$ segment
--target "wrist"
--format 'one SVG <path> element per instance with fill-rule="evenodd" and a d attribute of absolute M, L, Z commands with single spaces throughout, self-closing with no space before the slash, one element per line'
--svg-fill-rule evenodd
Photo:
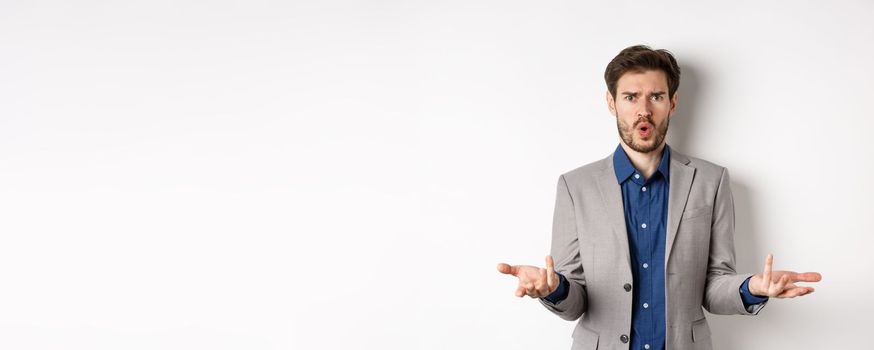
<path fill-rule="evenodd" d="M 749 279 L 747 283 L 747 288 L 750 294 L 756 296 L 758 295 L 758 291 L 755 286 L 758 284 L 757 277 L 758 276 L 754 275 L 749 278 Z"/>
<path fill-rule="evenodd" d="M 761 291 L 758 287 L 761 283 L 761 279 L 758 275 L 754 275 L 750 277 L 747 286 L 747 288 L 750 294 L 753 296 L 761 298 L 767 297 L 767 291 Z"/>
<path fill-rule="evenodd" d="M 551 289 L 549 294 L 551 294 L 558 290 L 562 282 L 561 275 L 555 272 L 554 273 L 554 281 L 556 281 L 555 286 L 552 288 Z"/>

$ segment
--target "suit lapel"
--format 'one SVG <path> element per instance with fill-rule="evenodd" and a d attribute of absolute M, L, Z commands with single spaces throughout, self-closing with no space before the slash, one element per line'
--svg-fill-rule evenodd
<path fill-rule="evenodd" d="M 602 199 L 603 206 L 606 212 L 606 218 L 612 228 L 614 238 L 620 248 L 620 254 L 624 254 L 628 271 L 630 271 L 630 259 L 629 246 L 623 206 L 621 189 L 617 182 L 613 164 L 613 158 L 612 155 L 604 160 L 605 165 L 602 170 L 601 174 L 597 177 L 598 186 Z"/>
<path fill-rule="evenodd" d="M 678 229 L 680 221 L 686 205 L 694 175 L 696 169 L 687 165 L 690 161 L 687 157 L 675 151 L 671 147 L 670 152 L 669 199 L 668 210 L 667 233 L 665 267 L 669 261 L 673 245 Z"/>

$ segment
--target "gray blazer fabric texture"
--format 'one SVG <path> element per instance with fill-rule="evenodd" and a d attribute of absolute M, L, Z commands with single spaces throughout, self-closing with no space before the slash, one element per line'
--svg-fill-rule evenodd
<path fill-rule="evenodd" d="M 558 180 L 551 248 L 556 270 L 567 278 L 570 286 L 567 298 L 554 305 L 544 300 L 539 300 L 547 309 L 566 320 L 579 320 L 573 332 L 573 350 L 628 349 L 630 342 L 621 342 L 622 335 L 631 336 L 632 293 L 625 286 L 633 283 L 621 189 L 615 178 L 612 154 L 604 159 L 585 165 L 560 176 Z M 727 169 L 710 162 L 681 154 L 672 148 L 668 148 L 670 152 L 669 198 L 666 237 L 665 273 L 666 303 L 666 349 L 712 349 L 710 331 L 703 309 L 715 314 L 733 314 L 754 315 L 744 307 L 739 291 L 741 283 L 752 274 L 738 275 L 735 270 L 734 233 L 735 227 L 734 206 Z"/>

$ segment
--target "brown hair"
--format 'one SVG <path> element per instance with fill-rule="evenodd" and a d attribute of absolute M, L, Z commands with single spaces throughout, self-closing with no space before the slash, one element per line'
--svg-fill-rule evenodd
<path fill-rule="evenodd" d="M 604 76 L 608 89 L 613 97 L 616 97 L 617 82 L 622 75 L 629 71 L 638 72 L 642 72 L 648 70 L 660 70 L 664 72 L 667 78 L 668 90 L 669 98 L 673 98 L 674 93 L 678 90 L 680 79 L 680 69 L 674 57 L 669 51 L 664 49 L 654 50 L 647 46 L 643 45 L 636 45 L 623 49 L 607 66 Z"/>

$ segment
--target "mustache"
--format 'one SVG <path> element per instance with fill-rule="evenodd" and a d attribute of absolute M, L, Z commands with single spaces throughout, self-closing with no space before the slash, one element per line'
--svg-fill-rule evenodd
<path fill-rule="evenodd" d="M 632 128 L 637 128 L 637 126 L 641 123 L 646 122 L 652 125 L 656 125 L 655 124 L 652 119 L 652 117 L 643 117 L 639 119 L 632 125 Z"/>

